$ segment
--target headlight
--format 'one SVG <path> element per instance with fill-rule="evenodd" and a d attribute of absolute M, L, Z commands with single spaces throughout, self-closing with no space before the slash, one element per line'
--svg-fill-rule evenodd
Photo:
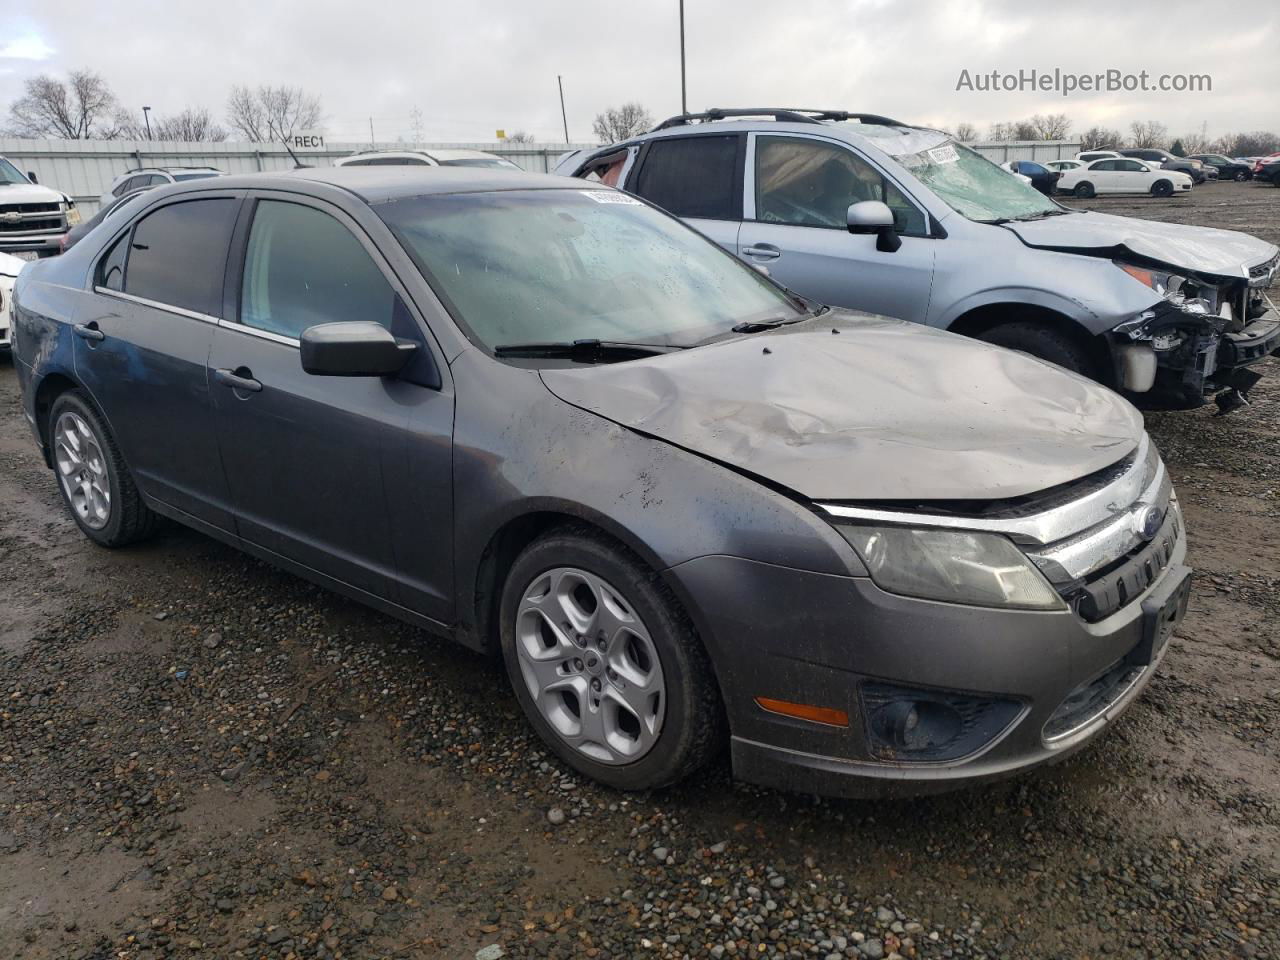
<path fill-rule="evenodd" d="M 1119 268 L 1185 312 L 1200 315 L 1215 314 L 1216 290 L 1174 273 L 1150 269 L 1115 261 Z"/>
<path fill-rule="evenodd" d="M 912 597 L 981 606 L 1047 610 L 1065 608 L 1064 602 L 1036 568 L 1008 539 L 994 534 L 901 527 L 881 527 L 842 525 L 837 527 L 861 557 L 876 585 L 888 592 Z"/>
<path fill-rule="evenodd" d="M 78 225 L 81 221 L 81 216 L 73 200 L 67 200 L 61 205 L 65 214 L 67 224 L 70 226 Z"/>

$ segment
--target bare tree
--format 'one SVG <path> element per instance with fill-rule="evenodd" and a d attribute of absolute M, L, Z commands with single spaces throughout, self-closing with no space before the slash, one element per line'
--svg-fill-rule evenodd
<path fill-rule="evenodd" d="M 978 140 L 979 134 L 977 127 L 971 123 L 967 122 L 962 122 L 956 126 L 953 136 L 955 140 L 964 143 L 969 143 Z"/>
<path fill-rule="evenodd" d="M 504 140 L 509 143 L 530 143 L 534 142 L 534 136 L 529 132 L 518 130 L 507 135 Z"/>
<path fill-rule="evenodd" d="M 1249 133 L 1235 134 L 1223 139 L 1229 140 L 1231 149 L 1224 151 L 1232 156 L 1263 156 L 1268 155 L 1280 149 L 1280 135 L 1270 131 L 1257 131 Z"/>
<path fill-rule="evenodd" d="M 1167 126 L 1157 121 L 1136 121 L 1130 124 L 1131 141 L 1132 147 L 1145 149 L 1152 148 L 1162 148 L 1168 141 Z"/>
<path fill-rule="evenodd" d="M 1072 128 L 1072 123 L 1069 117 L 1064 113 L 1055 114 L 1037 114 L 1031 117 L 1029 123 L 1034 128 L 1037 139 L 1048 140 L 1062 140 L 1066 138 Z"/>
<path fill-rule="evenodd" d="M 415 106 L 410 110 L 409 116 L 411 136 L 414 143 L 420 143 L 423 141 L 424 129 L 424 117 L 423 113 L 419 107 Z"/>
<path fill-rule="evenodd" d="M 10 128 L 19 137 L 70 139 L 112 139 L 116 133 L 113 118 L 116 108 L 116 99 L 101 76 L 92 71 L 78 70 L 69 73 L 66 82 L 48 75 L 33 76 L 26 80 L 23 95 L 10 106 Z"/>
<path fill-rule="evenodd" d="M 254 89 L 235 84 L 232 89 L 227 106 L 227 119 L 232 128 L 249 140 L 255 142 L 269 142 L 287 140 L 294 132 L 319 126 L 322 118 L 320 98 L 297 87 L 262 85 Z"/>
<path fill-rule="evenodd" d="M 215 121 L 212 114 L 207 108 L 187 108 L 177 114 L 161 118 L 153 125 L 155 132 L 155 139 L 186 142 L 218 142 L 225 141 L 229 135 L 227 130 Z"/>
<path fill-rule="evenodd" d="M 1040 139 L 1037 129 L 1033 123 L 1029 120 L 1021 120 L 1011 124 L 1013 137 L 1011 139 L 1023 141 Z"/>
<path fill-rule="evenodd" d="M 1007 141 L 1015 139 L 1013 128 L 1012 124 L 1005 122 L 998 122 L 990 124 L 987 140 L 992 141 Z"/>
<path fill-rule="evenodd" d="M 1190 132 L 1175 138 L 1174 145 L 1170 147 L 1170 152 L 1178 156 L 1191 156 L 1205 153 L 1209 151 L 1210 147 L 1209 141 L 1202 132 Z M 1175 147 L 1181 148 L 1181 152 L 1173 148 Z"/>
<path fill-rule="evenodd" d="M 594 134 L 598 137 L 601 143 L 611 143 L 623 140 L 643 132 L 654 124 L 651 115 L 638 102 L 628 102 L 616 108 L 609 108 L 595 117 L 592 126 Z"/>
<path fill-rule="evenodd" d="M 1123 139 L 1123 135 L 1120 131 L 1098 126 L 1093 126 L 1080 135 L 1081 151 L 1088 151 L 1118 147 Z"/>
<path fill-rule="evenodd" d="M 220 142 L 227 139 L 228 131 L 214 120 L 208 108 L 185 108 L 177 114 L 166 116 L 156 116 L 152 118 L 149 134 L 145 119 L 123 110 L 117 111 L 114 121 L 117 138 L 136 140 L 149 139 L 182 142 Z"/>

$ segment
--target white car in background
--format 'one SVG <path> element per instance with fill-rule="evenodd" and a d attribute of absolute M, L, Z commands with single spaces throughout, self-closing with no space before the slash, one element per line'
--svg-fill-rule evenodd
<path fill-rule="evenodd" d="M 0 352 L 8 352 L 11 344 L 10 340 L 12 327 L 11 306 L 12 293 L 18 273 L 26 263 L 23 259 L 0 252 Z"/>
<path fill-rule="evenodd" d="M 1193 185 L 1191 177 L 1180 172 L 1164 170 L 1146 162 L 1124 157 L 1098 159 L 1078 168 L 1064 172 L 1057 184 L 1058 190 L 1071 193 L 1080 198 L 1088 198 L 1098 194 L 1150 194 L 1157 197 L 1166 197 L 1180 193 L 1190 193 Z"/>
<path fill-rule="evenodd" d="M 1048 161 L 1043 164 L 1051 170 L 1063 173 L 1086 166 L 1082 161 L 1071 159 L 1058 160 Z"/>
<path fill-rule="evenodd" d="M 359 153 L 334 161 L 335 166 L 405 165 L 485 167 L 513 170 L 521 170 L 519 166 L 511 161 L 491 153 L 468 149 L 432 149 L 423 150 L 379 151 Z"/>

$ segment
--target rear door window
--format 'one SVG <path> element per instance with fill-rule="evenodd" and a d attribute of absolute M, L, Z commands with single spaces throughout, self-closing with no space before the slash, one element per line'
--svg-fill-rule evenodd
<path fill-rule="evenodd" d="M 285 201 L 263 200 L 257 204 L 248 242 L 244 267 L 239 321 L 250 327 L 298 340 L 305 329 L 314 325 L 343 321 L 374 321 L 391 328 L 396 297 L 393 288 L 358 239 L 335 217 L 309 206 Z"/>
<path fill-rule="evenodd" d="M 893 213 L 897 232 L 920 237 L 927 233 L 924 214 L 893 184 L 865 160 L 843 146 L 803 137 L 760 136 L 756 140 L 755 186 L 757 221 L 791 225 L 847 229 L 847 210 L 850 205 L 864 201 L 883 201 Z"/>
<path fill-rule="evenodd" d="M 707 135 L 650 141 L 635 183 L 634 192 L 674 215 L 679 217 L 727 220 L 742 220 L 742 163 L 743 138 L 738 135 Z"/>
<path fill-rule="evenodd" d="M 214 316 L 221 314 L 222 289 L 229 241 L 240 201 L 229 198 L 211 198 L 175 203 L 162 207 L 139 221 L 132 232 L 125 274 L 124 292 L 154 302 Z"/>
<path fill-rule="evenodd" d="M 113 245 L 104 257 L 100 260 L 94 285 L 115 291 L 123 291 L 124 279 L 124 270 L 127 257 L 130 235 L 127 231 Z"/>

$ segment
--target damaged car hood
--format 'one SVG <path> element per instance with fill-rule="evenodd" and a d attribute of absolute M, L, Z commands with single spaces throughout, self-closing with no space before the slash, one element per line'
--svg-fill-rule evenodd
<path fill-rule="evenodd" d="M 813 320 L 761 334 L 624 363 L 540 371 L 544 383 L 558 398 L 629 428 L 679 446 L 815 500 L 992 499 L 1022 496 L 1070 481 L 1117 462 L 1136 448 L 1144 431 L 1140 415 L 1127 401 L 1101 386 L 1029 356 L 916 324 L 837 311 Z"/>
<path fill-rule="evenodd" d="M 1179 224 L 1150 221 L 1087 211 L 1036 220 L 1001 224 L 1031 247 L 1122 259 L 1143 258 L 1176 269 L 1235 279 L 1249 278 L 1249 267 L 1266 261 L 1278 252 L 1275 245 L 1241 232 Z"/>

